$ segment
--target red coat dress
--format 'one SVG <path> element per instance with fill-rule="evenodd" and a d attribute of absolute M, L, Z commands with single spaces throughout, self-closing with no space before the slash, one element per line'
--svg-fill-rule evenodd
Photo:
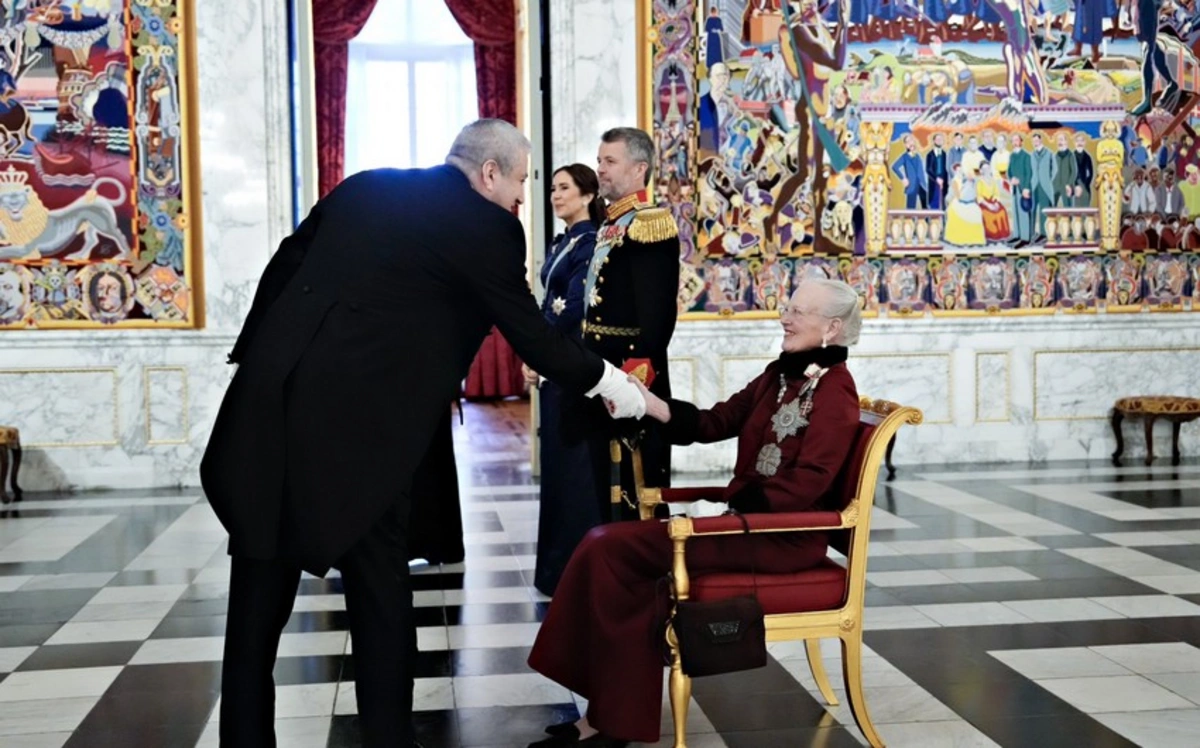
<path fill-rule="evenodd" d="M 578 547 L 567 566 L 528 660 L 532 668 L 588 699 L 588 723 L 606 735 L 619 739 L 652 742 L 659 740 L 665 643 L 661 631 L 668 611 L 665 585 L 659 583 L 671 569 L 672 547 L 662 520 L 605 524 L 592 530 Z M 760 376 L 728 400 L 704 411 L 678 401 L 671 401 L 672 419 L 665 432 L 674 443 L 714 442 L 738 436 L 735 476 L 720 497 L 743 511 L 799 511 L 821 509 L 851 451 L 859 419 L 858 398 L 853 380 L 844 363 L 845 349 L 833 348 L 790 355 L 836 360 L 814 389 L 808 427 L 779 439 L 771 418 L 794 398 L 806 379 L 801 366 L 772 362 Z M 713 570 L 786 573 L 799 571 L 819 563 L 827 553 L 827 540 L 820 532 L 800 535 L 767 535 L 750 538 L 696 538 L 687 543 L 688 570 L 696 576 Z M 760 450 L 767 443 L 778 445 L 781 455 L 773 474 L 760 460 Z M 783 368 L 791 372 L 782 401 L 778 398 Z"/>

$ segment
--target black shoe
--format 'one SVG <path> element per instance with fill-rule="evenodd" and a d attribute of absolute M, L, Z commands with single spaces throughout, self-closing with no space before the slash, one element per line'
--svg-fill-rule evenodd
<path fill-rule="evenodd" d="M 579 732 L 575 722 L 565 722 L 547 726 L 545 729 L 546 734 L 557 737 L 570 737 L 578 740 L 579 736 Z"/>
<path fill-rule="evenodd" d="M 579 739 L 579 733 L 572 723 L 565 723 L 561 725 L 552 725 L 547 728 L 547 732 L 552 728 L 560 728 L 559 734 L 553 734 L 549 737 L 529 744 L 528 748 L 566 748 L 570 746 L 579 746 L 589 748 L 624 748 L 628 745 L 629 741 L 612 738 L 599 733 L 585 739 Z"/>

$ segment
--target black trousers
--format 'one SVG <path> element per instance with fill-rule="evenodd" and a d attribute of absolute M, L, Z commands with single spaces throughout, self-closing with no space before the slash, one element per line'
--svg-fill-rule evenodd
<path fill-rule="evenodd" d="M 352 640 L 357 701 L 363 745 L 369 748 L 413 745 L 412 692 L 417 649 L 406 543 L 407 496 L 362 538 L 334 565 L 341 571 Z M 224 748 L 275 747 L 273 668 L 282 631 L 292 611 L 301 573 L 300 567 L 286 560 L 257 560 L 233 556 L 221 689 L 220 744 Z"/>

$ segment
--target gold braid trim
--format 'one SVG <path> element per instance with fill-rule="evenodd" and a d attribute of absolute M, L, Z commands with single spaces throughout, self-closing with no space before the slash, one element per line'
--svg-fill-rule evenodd
<path fill-rule="evenodd" d="M 650 243 L 664 241 L 678 236 L 678 227 L 674 218 L 668 210 L 663 208 L 651 208 L 638 211 L 628 232 L 629 237 L 641 243 Z"/>

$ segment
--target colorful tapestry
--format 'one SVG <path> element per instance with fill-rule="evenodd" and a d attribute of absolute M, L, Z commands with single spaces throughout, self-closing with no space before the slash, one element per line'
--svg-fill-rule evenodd
<path fill-rule="evenodd" d="M 1200 93 L 1200 4 L 1134 0 L 798 0 L 642 0 L 645 28 L 643 123 L 658 139 L 657 197 L 680 222 L 684 271 L 679 302 L 685 312 L 730 314 L 774 311 L 798 280 L 810 275 L 842 278 L 859 289 L 868 312 L 969 314 L 1190 308 L 1200 288 L 1200 139 L 1195 130 Z"/>
<path fill-rule="evenodd" d="M 191 9 L 181 0 L 10 0 L 0 3 L 0 327 L 194 327 L 201 323 L 198 275 L 199 194 L 194 154 L 192 35 Z"/>

